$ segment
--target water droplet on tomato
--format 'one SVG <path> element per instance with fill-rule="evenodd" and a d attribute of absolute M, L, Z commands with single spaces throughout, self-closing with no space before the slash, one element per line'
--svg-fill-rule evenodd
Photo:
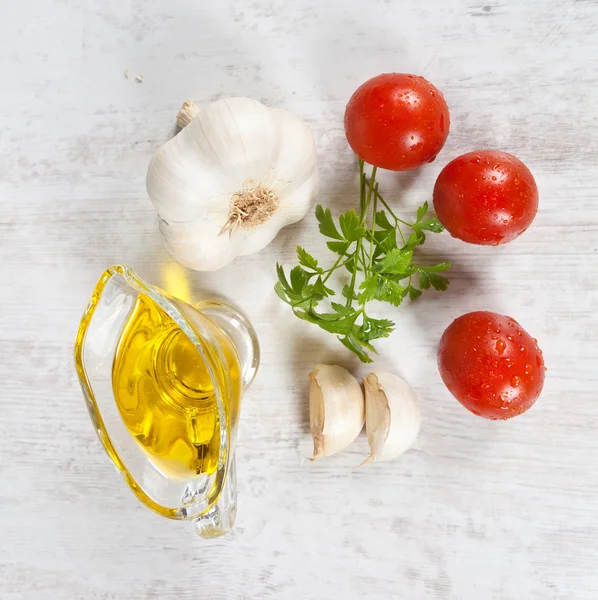
<path fill-rule="evenodd" d="M 520 347 L 519 345 L 519 350 L 525 357 L 528 353 L 529 352 L 527 347 L 523 345 L 522 345 Z"/>
<path fill-rule="evenodd" d="M 507 335 L 507 340 L 511 342 L 513 342 L 514 338 L 511 334 Z"/>
<path fill-rule="evenodd" d="M 494 375 L 494 370 L 493 372 L 492 370 L 488 372 L 488 375 L 491 377 L 495 376 Z"/>
<path fill-rule="evenodd" d="M 496 343 L 495 346 L 496 350 L 499 354 L 503 354 L 506 348 L 506 344 L 503 339 L 499 339 Z"/>
<path fill-rule="evenodd" d="M 543 364 L 542 358 L 540 356 L 536 356 L 536 363 L 538 367 L 541 367 Z"/>
<path fill-rule="evenodd" d="M 523 334 L 522 330 L 518 329 L 517 330 L 517 334 L 521 336 L 523 335 Z"/>
<path fill-rule="evenodd" d="M 525 365 L 525 372 L 528 376 L 529 375 L 531 374 L 533 369 L 532 365 L 528 363 L 528 364 Z"/>
<path fill-rule="evenodd" d="M 497 179 L 497 177 L 496 176 L 492 176 L 492 181 L 496 181 Z"/>
<path fill-rule="evenodd" d="M 489 388 L 490 386 L 490 384 L 486 382 L 483 382 L 481 385 L 481 389 L 485 390 Z"/>
<path fill-rule="evenodd" d="M 521 382 L 521 381 L 520 377 L 517 376 L 513 376 L 510 381 L 511 386 L 515 388 L 519 386 Z"/>
<path fill-rule="evenodd" d="M 471 162 L 475 164 L 479 164 L 480 162 L 480 158 L 478 156 L 474 156 L 473 158 L 472 156 Z"/>

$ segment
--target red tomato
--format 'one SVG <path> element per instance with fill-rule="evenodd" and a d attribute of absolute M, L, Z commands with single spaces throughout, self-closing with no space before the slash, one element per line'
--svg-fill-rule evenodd
<path fill-rule="evenodd" d="M 544 359 L 536 341 L 512 318 L 494 313 L 481 311 L 468 313 L 456 319 L 445 331 L 441 339 L 438 354 L 438 363 L 441 376 L 446 386 L 456 399 L 474 414 L 490 419 L 508 419 L 523 413 L 533 405 L 543 388 L 545 373 Z"/>
<path fill-rule="evenodd" d="M 347 104 L 344 121 L 346 136 L 351 147 L 358 156 L 370 164 L 386 169 L 397 171 L 411 170 L 434 160 L 444 144 L 449 133 L 450 119 L 448 107 L 441 92 L 423 77 L 399 73 L 391 73 L 377 76 L 367 81 L 356 90 Z"/>
<path fill-rule="evenodd" d="M 451 235 L 466 242 L 483 245 L 497 245 L 511 241 L 523 233 L 531 224 L 538 210 L 538 191 L 534 178 L 526 165 L 512 155 L 503 152 L 491 150 L 482 150 L 462 155 L 450 162 L 441 172 L 436 182 L 433 193 L 434 205 L 438 218 Z"/>

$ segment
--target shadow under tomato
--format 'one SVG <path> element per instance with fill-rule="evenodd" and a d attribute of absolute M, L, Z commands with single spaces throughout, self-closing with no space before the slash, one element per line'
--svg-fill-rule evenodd
<path fill-rule="evenodd" d="M 479 272 L 465 262 L 462 257 L 456 257 L 452 262 L 451 269 L 441 274 L 449 280 L 449 285 L 445 291 L 438 291 L 433 288 L 423 290 L 423 294 L 409 307 L 414 322 L 424 340 L 436 348 L 442 334 L 444 330 L 454 318 L 470 310 L 475 310 L 480 308 L 477 303 L 483 292 L 484 283 L 480 277 Z M 444 259 L 438 255 L 424 250 L 418 250 L 416 261 L 423 266 L 436 264 Z M 451 259 L 445 256 L 444 260 Z"/>

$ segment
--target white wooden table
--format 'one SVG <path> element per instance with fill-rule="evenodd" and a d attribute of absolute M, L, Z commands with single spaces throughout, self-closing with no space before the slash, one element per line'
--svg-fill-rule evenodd
<path fill-rule="evenodd" d="M 276 599 L 373 598 L 487 600 L 595 600 L 598 596 L 598 320 L 598 117 L 598 3 L 592 0 L 276 1 L 31 0 L 3 2 L 0 32 L 0 595 L 1 599 Z M 151 153 L 173 133 L 175 113 L 183 99 L 203 101 L 226 95 L 245 95 L 296 111 L 312 125 L 317 139 L 322 182 L 320 200 L 338 212 L 356 203 L 356 168 L 341 131 L 344 106 L 353 89 L 372 75 L 390 71 L 422 73 L 443 91 L 451 109 L 451 135 L 436 162 L 411 175 L 384 174 L 382 188 L 397 209 L 407 214 L 429 195 L 442 165 L 462 152 L 491 146 L 521 157 L 535 173 L 541 194 L 541 209 L 532 228 L 517 241 L 500 248 L 477 248 L 441 235 L 427 246 L 429 255 L 454 261 L 449 292 L 429 295 L 397 311 L 398 331 L 380 346 L 379 366 L 401 374 L 418 390 L 425 424 L 413 450 L 396 462 L 354 470 L 365 448 L 364 438 L 344 454 L 315 465 L 305 463 L 308 373 L 318 361 L 340 362 L 363 376 L 367 371 L 329 336 L 294 319 L 272 292 L 276 259 L 291 263 L 297 242 L 325 257 L 313 215 L 285 231 L 264 251 L 209 276 L 178 270 L 162 248 L 143 180 Z M 158 517 L 138 504 L 105 456 L 89 421 L 73 367 L 72 350 L 79 319 L 97 278 L 107 265 L 127 263 L 150 281 L 184 294 L 223 294 L 246 310 L 262 338 L 263 362 L 258 379 L 244 401 L 238 448 L 239 516 L 234 534 L 210 544 L 195 537 L 190 526 Z M 545 391 L 531 412 L 508 423 L 492 423 L 469 414 L 449 395 L 438 376 L 435 355 L 438 338 L 453 317 L 478 308 L 513 314 L 541 343 L 548 367 Z"/>

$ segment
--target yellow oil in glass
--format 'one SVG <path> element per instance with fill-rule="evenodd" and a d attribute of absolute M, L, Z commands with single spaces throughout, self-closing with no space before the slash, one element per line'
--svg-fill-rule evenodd
<path fill-rule="evenodd" d="M 220 430 L 219 415 L 214 386 L 207 367 L 199 351 L 173 319 L 147 295 L 142 293 L 138 297 L 121 334 L 115 355 L 112 376 L 114 396 L 123 421 L 131 434 L 145 450 L 154 464 L 166 475 L 178 478 L 186 478 L 201 474 L 212 474 L 217 468 L 220 449 Z M 228 364 L 217 364 L 215 371 L 216 382 L 227 405 L 227 418 L 233 420 L 237 417 L 241 390 L 239 361 L 231 342 L 220 332 L 215 329 L 214 333 Z M 227 385 L 225 378 L 219 379 L 224 368 L 230 376 Z"/>

